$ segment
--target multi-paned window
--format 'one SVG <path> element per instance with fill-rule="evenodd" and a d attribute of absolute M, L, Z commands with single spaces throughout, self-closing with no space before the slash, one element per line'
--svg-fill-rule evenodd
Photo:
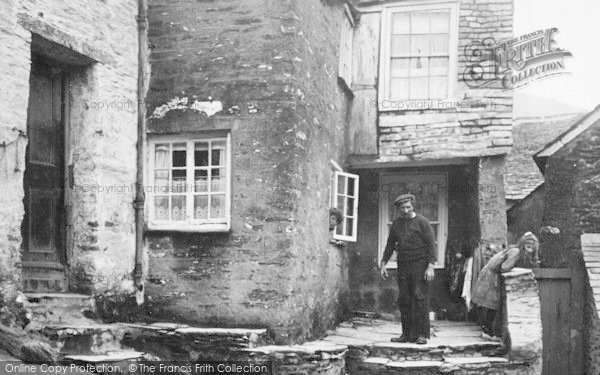
<path fill-rule="evenodd" d="M 148 225 L 150 229 L 193 231 L 225 231 L 230 229 L 230 204 L 231 198 L 230 183 L 231 167 L 230 135 L 225 137 L 187 140 L 165 137 L 154 139 L 150 142 L 150 170 L 148 195 L 149 209 Z"/>
<path fill-rule="evenodd" d="M 358 211 L 358 192 L 359 176 L 355 174 L 347 173 L 339 170 L 335 170 L 332 183 L 332 207 L 337 208 L 342 214 L 343 218 L 341 223 L 336 226 L 333 232 L 333 238 L 337 240 L 356 242 L 357 233 Z"/>
<path fill-rule="evenodd" d="M 451 94 L 456 77 L 457 43 L 457 10 L 456 3 L 440 3 L 427 5 L 398 6 L 386 8 L 383 16 L 382 59 L 381 57 L 382 70 L 380 86 L 384 100 L 420 100 L 443 99 L 448 98 Z"/>

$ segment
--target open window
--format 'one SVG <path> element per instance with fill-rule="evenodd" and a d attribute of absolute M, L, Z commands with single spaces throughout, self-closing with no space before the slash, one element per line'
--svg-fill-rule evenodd
<path fill-rule="evenodd" d="M 221 232 L 230 230 L 231 186 L 231 145 L 230 134 L 222 137 L 200 138 L 189 139 L 181 136 L 169 136 L 153 137 L 149 143 L 149 173 L 148 180 L 150 189 L 146 189 L 148 196 L 148 229 L 176 231 L 201 232 Z"/>
<path fill-rule="evenodd" d="M 335 163 L 333 163 L 336 169 L 334 171 L 331 190 L 332 192 L 331 206 L 339 210 L 342 215 L 342 221 L 333 229 L 333 239 L 341 241 L 356 242 L 357 236 L 358 208 L 358 200 L 359 176 L 355 174 L 345 172 Z"/>

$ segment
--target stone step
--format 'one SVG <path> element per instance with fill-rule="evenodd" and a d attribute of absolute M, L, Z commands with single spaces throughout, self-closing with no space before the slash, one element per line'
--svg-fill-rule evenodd
<path fill-rule="evenodd" d="M 114 350 L 101 353 L 89 354 L 70 354 L 64 355 L 63 360 L 61 364 L 72 374 L 94 374 L 98 373 L 107 375 L 140 374 L 148 373 L 139 366 L 142 364 L 162 360 L 158 357 L 147 353 L 130 350 Z"/>
<path fill-rule="evenodd" d="M 530 372 L 530 368 L 525 363 L 510 361 L 503 357 L 453 357 L 443 358 L 437 361 L 427 360 L 417 360 L 395 361 L 388 358 L 380 357 L 369 357 L 359 362 L 349 362 L 347 367 L 348 375 L 393 375 L 397 374 L 426 375 L 451 374 L 456 375 L 493 374 L 525 374 Z"/>
<path fill-rule="evenodd" d="M 122 344 L 127 347 L 155 354 L 166 360 L 179 360 L 183 361 L 190 360 L 226 360 L 239 358 L 241 350 L 256 348 L 271 343 L 271 339 L 266 329 L 234 328 L 206 328 L 175 324 L 166 324 L 157 323 L 153 324 L 127 324 L 131 330 L 124 338 Z"/>
<path fill-rule="evenodd" d="M 133 334 L 133 328 L 125 324 L 112 324 L 93 323 L 89 324 L 48 324 L 44 326 L 40 332 L 51 341 L 59 352 L 64 353 L 83 355 L 108 352 L 123 349 L 123 342 L 126 336 Z"/>
<path fill-rule="evenodd" d="M 29 329 L 40 330 L 43 325 L 51 323 L 60 323 L 67 322 L 72 325 L 76 323 L 83 324 L 94 323 L 95 311 L 95 302 L 93 298 L 88 295 L 68 293 L 27 293 L 24 305 L 31 313 L 31 321 Z"/>

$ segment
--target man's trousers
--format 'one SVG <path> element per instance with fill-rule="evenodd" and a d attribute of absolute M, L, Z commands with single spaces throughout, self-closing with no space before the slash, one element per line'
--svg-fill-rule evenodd
<path fill-rule="evenodd" d="M 410 339 L 415 339 L 421 336 L 427 338 L 430 336 L 430 328 L 428 298 L 428 283 L 425 279 L 425 274 L 428 264 L 426 260 L 421 259 L 416 261 L 402 262 L 398 262 L 398 283 L 399 293 L 398 304 L 401 315 L 401 319 L 403 335 Z"/>

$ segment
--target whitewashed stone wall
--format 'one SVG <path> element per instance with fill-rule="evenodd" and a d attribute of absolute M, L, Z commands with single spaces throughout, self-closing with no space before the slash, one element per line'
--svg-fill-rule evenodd
<path fill-rule="evenodd" d="M 19 269 L 21 240 L 21 222 L 23 218 L 23 176 L 27 138 L 19 137 L 19 133 L 26 135 L 32 31 L 50 40 L 99 61 L 71 75 L 70 93 L 71 154 L 66 156 L 73 162 L 74 185 L 72 202 L 73 230 L 73 246 L 67 250 L 70 264 L 72 286 L 76 288 L 98 290 L 131 288 L 130 276 L 134 263 L 134 214 L 132 203 L 134 195 L 137 115 L 137 4 L 135 0 L 107 1 L 73 0 L 66 1 L 48 0 L 3 0 L 0 4 L 0 43 L 4 48 L 3 57 L 0 61 L 1 101 L 4 107 L 0 113 L 0 143 L 6 142 L 6 146 L 0 148 L 0 182 L 3 192 L 0 196 L 0 294 L 7 299 L 13 298 L 21 283 Z M 19 143 L 9 143 L 19 138 Z M 113 185 L 113 192 L 107 191 Z"/>

